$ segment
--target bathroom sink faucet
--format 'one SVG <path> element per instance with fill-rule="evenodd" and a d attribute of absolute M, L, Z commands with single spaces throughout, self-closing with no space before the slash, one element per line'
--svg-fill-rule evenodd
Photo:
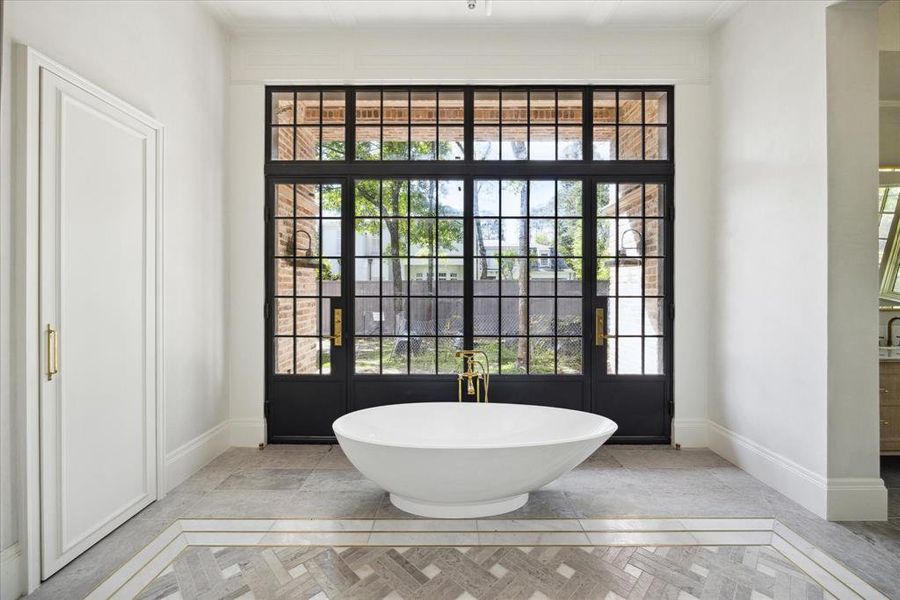
<path fill-rule="evenodd" d="M 900 316 L 894 317 L 889 320 L 887 327 L 887 333 L 886 346 L 890 347 L 893 346 L 893 325 L 895 321 L 900 320 Z"/>
<path fill-rule="evenodd" d="M 490 376 L 488 364 L 488 357 L 483 351 L 469 350 L 460 350 L 455 353 L 456 358 L 463 358 L 464 370 L 458 373 L 458 401 L 462 402 L 463 397 L 462 386 L 464 378 L 467 382 L 466 389 L 466 396 L 475 396 L 476 402 L 481 402 L 481 382 L 484 381 L 484 393 L 483 402 L 488 403 L 489 378 Z M 483 358 L 483 362 L 475 357 L 479 355 Z"/>

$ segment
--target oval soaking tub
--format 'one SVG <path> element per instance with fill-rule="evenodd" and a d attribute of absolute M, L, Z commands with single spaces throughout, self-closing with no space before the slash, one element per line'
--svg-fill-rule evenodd
<path fill-rule="evenodd" d="M 359 471 L 389 492 L 392 504 L 407 512 L 432 518 L 473 518 L 500 514 L 517 509 L 527 502 L 528 494 L 561 476 L 586 459 L 616 431 L 618 425 L 604 417 L 579 411 L 547 407 L 496 403 L 471 403 L 444 402 L 391 405 L 360 410 L 341 417 L 334 422 L 333 428 L 340 445 L 349 460 Z"/>

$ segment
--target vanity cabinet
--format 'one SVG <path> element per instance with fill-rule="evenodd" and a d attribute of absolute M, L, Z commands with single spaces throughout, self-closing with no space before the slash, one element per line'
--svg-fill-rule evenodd
<path fill-rule="evenodd" d="M 900 361 L 880 361 L 880 368 L 880 447 L 882 453 L 900 453 Z"/>

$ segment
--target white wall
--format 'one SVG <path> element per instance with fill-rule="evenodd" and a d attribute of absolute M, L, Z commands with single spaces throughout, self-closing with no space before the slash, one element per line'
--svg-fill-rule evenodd
<path fill-rule="evenodd" d="M 874 196 L 875 146 L 874 27 L 866 43 L 859 23 L 841 28 L 839 18 L 826 29 L 826 2 L 749 3 L 716 32 L 712 39 L 712 89 L 714 110 L 712 315 L 709 410 L 711 447 L 820 515 L 838 518 L 839 508 L 829 506 L 829 496 L 842 497 L 855 519 L 883 515 L 885 506 L 863 507 L 856 500 L 883 496 L 873 441 L 876 424 L 874 284 L 874 215 L 863 199 Z"/>
<path fill-rule="evenodd" d="M 708 280 L 709 119 L 708 38 L 703 32 L 659 31 L 605 31 L 600 35 L 573 31 L 488 29 L 456 30 L 425 29 L 384 31 L 335 29 L 328 32 L 312 31 L 288 35 L 246 35 L 232 38 L 228 128 L 230 134 L 228 188 L 229 346 L 232 350 L 228 369 L 232 417 L 248 424 L 247 432 L 261 430 L 250 425 L 261 421 L 263 406 L 263 300 L 263 206 L 264 198 L 263 153 L 264 87 L 266 83 L 530 83 L 666 82 L 675 84 L 676 130 L 676 283 L 675 392 L 676 416 L 673 440 L 684 445 L 705 446 Z"/>
<path fill-rule="evenodd" d="M 15 341 L 10 339 L 11 237 L 11 155 L 22 151 L 12 147 L 11 63 L 13 43 L 27 44 L 158 119 L 165 125 L 165 350 L 166 448 L 169 453 L 227 418 L 225 375 L 224 169 L 227 38 L 217 23 L 194 2 L 126 2 L 6 1 L 4 18 L 2 88 L 0 211 L 0 255 L 2 259 L 0 275 L 0 356 L 3 368 L 0 377 L 0 546 L 6 548 L 17 540 L 13 438 L 10 434 L 10 413 L 16 410 L 9 367 Z"/>

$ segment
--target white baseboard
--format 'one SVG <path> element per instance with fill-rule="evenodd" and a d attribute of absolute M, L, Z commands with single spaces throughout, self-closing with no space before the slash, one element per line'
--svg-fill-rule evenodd
<path fill-rule="evenodd" d="M 851 520 L 874 521 L 881 521 L 887 519 L 887 490 L 882 478 L 829 478 L 827 494 L 827 519 L 833 521 L 847 521 Z"/>
<path fill-rule="evenodd" d="M 882 480 L 877 478 L 826 478 L 755 442 L 712 421 L 708 421 L 709 448 L 748 473 L 796 502 L 822 518 L 834 521 L 847 520 L 885 520 L 887 516 L 887 491 Z"/>
<path fill-rule="evenodd" d="M 826 518 L 827 510 L 827 482 L 824 477 L 749 439 L 714 422 L 708 421 L 709 448 L 751 475 L 782 493 L 822 518 Z"/>
<path fill-rule="evenodd" d="M 683 448 L 704 448 L 708 447 L 708 422 L 706 418 L 692 419 L 681 419 L 675 418 L 672 422 L 672 440 L 674 444 L 678 444 Z"/>
<path fill-rule="evenodd" d="M 167 492 L 172 490 L 220 454 L 229 448 L 229 421 L 224 421 L 170 452 L 166 456 L 166 468 L 165 479 Z"/>
<path fill-rule="evenodd" d="M 15 600 L 24 594 L 20 570 L 21 568 L 21 555 L 19 543 L 15 543 L 0 552 L 0 600 Z"/>
<path fill-rule="evenodd" d="M 215 426 L 167 454 L 166 459 L 165 487 L 168 492 L 173 489 L 230 447 L 256 447 L 265 440 L 265 419 L 230 419 Z"/>
<path fill-rule="evenodd" d="M 265 428 L 266 423 L 264 418 L 254 419 L 248 419 L 231 419 L 229 422 L 229 438 L 231 446 L 240 447 L 256 447 L 261 443 L 265 443 L 266 439 Z"/>

